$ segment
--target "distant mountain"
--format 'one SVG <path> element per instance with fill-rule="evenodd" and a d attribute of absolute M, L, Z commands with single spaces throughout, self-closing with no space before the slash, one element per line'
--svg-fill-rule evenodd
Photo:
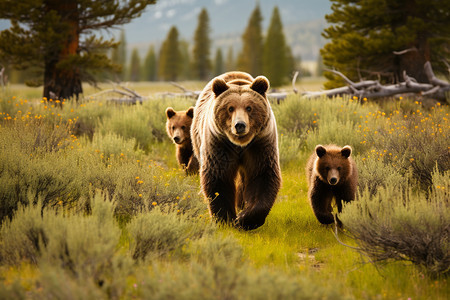
<path fill-rule="evenodd" d="M 192 40 L 197 23 L 198 14 L 204 6 L 207 10 L 210 18 L 211 36 L 213 43 L 213 47 L 220 47 L 225 50 L 232 45 L 236 49 L 235 54 L 241 46 L 241 36 L 246 27 L 251 13 L 258 1 L 263 17 L 263 27 L 265 31 L 269 25 L 271 16 L 274 6 L 278 6 L 280 11 L 286 35 L 295 55 L 300 55 L 303 60 L 315 60 L 324 41 L 320 34 L 326 26 L 324 16 L 331 12 L 329 0 L 210 0 L 159 0 L 156 5 L 148 6 L 146 12 L 139 18 L 124 26 L 128 48 L 130 54 L 132 48 L 137 47 L 143 56 L 151 43 L 158 46 L 165 38 L 171 26 L 176 26 L 180 33 L 182 39 Z"/>

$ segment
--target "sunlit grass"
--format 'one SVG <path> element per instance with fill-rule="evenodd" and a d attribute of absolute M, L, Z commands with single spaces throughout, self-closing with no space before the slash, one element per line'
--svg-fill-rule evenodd
<path fill-rule="evenodd" d="M 273 107 L 279 124 L 283 184 L 277 199 L 264 225 L 258 229 L 250 232 L 236 230 L 230 226 L 212 226 L 204 236 L 189 240 L 177 239 L 175 249 L 165 252 L 164 256 L 144 264 L 136 263 L 126 272 L 119 268 L 114 271 L 118 278 L 126 278 L 114 290 L 124 298 L 144 297 L 154 292 L 164 296 L 164 286 L 175 296 L 179 286 L 190 287 L 197 293 L 201 293 L 203 285 L 232 287 L 234 277 L 251 288 L 247 295 L 260 291 L 261 282 L 273 291 L 291 287 L 292 281 L 303 282 L 314 290 L 330 287 L 342 298 L 373 299 L 447 299 L 450 292 L 447 278 L 432 279 L 411 264 L 398 262 L 375 266 L 364 256 L 338 242 L 334 236 L 332 226 L 323 226 L 316 219 L 308 202 L 305 172 L 305 163 L 314 145 L 336 139 L 341 143 L 357 143 L 355 154 L 358 162 L 377 162 L 359 165 L 372 180 L 383 179 L 382 184 L 389 180 L 411 179 L 410 168 L 427 169 L 421 163 L 435 160 L 444 145 L 449 146 L 449 111 L 447 106 L 439 105 L 426 109 L 418 102 L 386 109 L 377 105 L 354 99 L 334 99 L 306 100 L 291 95 L 285 103 Z M 62 213 L 73 212 L 74 208 L 100 190 L 113 197 L 128 216 L 119 219 L 121 234 L 117 244 L 117 256 L 129 257 L 134 240 L 126 226 L 144 203 L 151 208 L 168 209 L 175 214 L 186 214 L 189 222 L 212 225 L 200 192 L 198 176 L 186 177 L 175 160 L 175 148 L 165 133 L 165 108 L 170 105 L 180 110 L 191 105 L 193 101 L 180 98 L 164 99 L 157 96 L 141 105 L 129 106 L 111 105 L 104 100 L 88 99 L 80 103 L 66 102 L 62 108 L 54 101 L 45 101 L 32 89 L 14 90 L 0 96 L 0 155 L 0 176 L 7 170 L 18 177 L 2 176 L 2 191 L 21 191 L 15 195 L 25 198 L 34 196 L 19 185 L 24 183 L 30 190 L 38 186 L 43 177 L 52 179 L 44 182 L 54 190 L 51 204 Z M 62 269 L 43 268 L 27 263 L 11 266 L 3 264 L 0 256 L 0 276 L 7 289 L 19 281 L 21 290 L 35 296 L 45 296 L 49 290 L 85 288 L 93 293 L 105 293 L 96 285 L 70 276 Z M 134 83 L 129 86 L 144 95 L 167 91 L 180 92 L 168 83 Z M 214 277 L 218 269 L 230 285 L 222 285 L 203 274 Z M 404 151 L 413 141 L 427 151 L 419 153 Z M 204 83 L 183 83 L 187 89 L 200 90 Z M 340 231 L 340 241 L 352 246 L 356 243 Z M 445 184 L 437 184 L 432 188 L 445 194 Z M 445 155 L 439 164 L 444 168 L 448 167 Z M 264 276 L 273 280 L 271 284 L 261 280 Z M 3 294 L 4 288 L 0 283 L 0 299 Z M 297 111 L 303 112 L 299 123 Z M 59 184 L 57 178 L 69 180 Z M 370 168 L 381 168 L 378 174 Z M 157 222 L 166 222 L 162 216 Z M 62 204 L 70 199 L 71 205 Z M 438 149 L 436 154 L 428 149 Z M 396 173 L 389 177 L 387 171 Z M 296 87 L 307 82 L 302 80 Z M 276 284 L 274 278 L 281 278 Z M 86 88 L 85 94 L 92 92 Z"/>

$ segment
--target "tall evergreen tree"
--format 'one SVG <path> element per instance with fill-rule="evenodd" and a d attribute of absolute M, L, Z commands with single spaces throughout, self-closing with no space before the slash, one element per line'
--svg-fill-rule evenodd
<path fill-rule="evenodd" d="M 157 78 L 157 62 L 156 55 L 154 47 L 154 45 L 150 45 L 149 49 L 146 55 L 143 66 L 142 74 L 143 78 L 141 78 L 145 81 L 155 81 Z"/>
<path fill-rule="evenodd" d="M 420 82 L 429 82 L 423 70 L 424 62 L 431 61 L 435 73 L 448 74 L 443 60 L 449 62 L 450 52 L 450 1 L 410 0 L 385 1 L 377 0 L 358 1 L 354 0 L 332 0 L 332 13 L 326 16 L 327 21 L 332 25 L 324 31 L 323 36 L 331 41 L 324 46 L 321 53 L 326 66 L 337 69 L 353 80 L 357 81 L 361 79 L 379 79 L 383 82 L 394 82 L 403 81 L 403 71 Z M 330 73 L 324 72 L 329 81 L 325 86 L 329 88 L 338 86 L 344 83 L 341 79 Z M 394 51 L 400 51 L 404 54 L 394 54 Z"/>
<path fill-rule="evenodd" d="M 193 76 L 192 71 L 192 67 L 189 42 L 185 40 L 181 40 L 179 44 L 180 52 L 180 79 L 186 80 L 191 80 Z"/>
<path fill-rule="evenodd" d="M 224 73 L 225 69 L 222 52 L 220 48 L 219 47 L 216 51 L 215 61 L 214 66 L 214 75 L 216 76 L 221 74 Z"/>
<path fill-rule="evenodd" d="M 231 45 L 228 49 L 227 54 L 225 66 L 225 71 L 232 71 L 236 69 L 236 65 L 235 63 L 233 47 Z"/>
<path fill-rule="evenodd" d="M 294 67 L 294 61 L 291 50 L 286 41 L 283 31 L 282 23 L 278 7 L 274 7 L 264 46 L 263 67 L 264 73 L 270 81 L 271 85 L 275 87 L 280 86 L 285 83 L 292 70 Z"/>
<path fill-rule="evenodd" d="M 159 67 L 158 74 L 161 79 L 166 80 L 176 81 L 180 74 L 181 68 L 181 58 L 179 42 L 179 34 L 177 28 L 174 26 L 172 26 L 165 41 L 163 43 L 161 47 L 159 58 Z"/>
<path fill-rule="evenodd" d="M 120 37 L 118 44 L 112 49 L 111 59 L 112 63 L 118 66 L 119 67 L 115 73 L 115 76 L 119 77 L 115 79 L 122 81 L 126 80 L 127 72 L 126 64 L 127 58 L 127 52 L 126 50 L 127 46 L 125 32 L 124 30 L 121 30 Z"/>
<path fill-rule="evenodd" d="M 203 8 L 200 13 L 198 19 L 198 24 L 194 35 L 193 60 L 193 66 L 194 76 L 201 80 L 206 80 L 210 77 L 211 67 L 210 53 L 211 41 L 209 35 L 210 30 L 209 21 L 209 17 L 206 9 Z"/>
<path fill-rule="evenodd" d="M 141 79 L 141 62 L 138 50 L 137 48 L 134 48 L 132 52 L 130 64 L 129 76 L 129 80 L 132 81 L 140 81 Z"/>
<path fill-rule="evenodd" d="M 252 13 L 245 31 L 242 37 L 242 44 L 243 42 L 242 52 L 238 58 L 237 65 L 238 69 L 242 71 L 247 72 L 255 76 L 262 74 L 263 68 L 263 43 L 262 26 L 261 24 L 263 19 L 261 13 L 260 8 L 258 3 Z"/>
<path fill-rule="evenodd" d="M 317 59 L 316 70 L 315 75 L 321 77 L 319 76 L 323 76 L 324 70 L 325 68 L 323 60 L 321 53 L 320 52 Z"/>
<path fill-rule="evenodd" d="M 112 40 L 106 41 L 95 36 L 94 32 L 100 30 L 128 23 L 134 18 L 138 17 L 149 4 L 153 4 L 157 0 L 120 0 L 99 2 L 90 0 L 43 0 L 0 0 L 0 18 L 11 20 L 12 27 L 0 33 L 0 56 L 5 56 L 14 66 L 27 69 L 34 65 L 40 67 L 40 77 L 36 79 L 35 83 L 44 85 L 43 96 L 49 98 L 51 92 L 59 98 L 68 98 L 79 95 L 82 91 L 82 80 L 95 84 L 97 74 L 101 74 L 102 70 L 114 68 L 103 49 L 110 48 L 113 44 Z"/>

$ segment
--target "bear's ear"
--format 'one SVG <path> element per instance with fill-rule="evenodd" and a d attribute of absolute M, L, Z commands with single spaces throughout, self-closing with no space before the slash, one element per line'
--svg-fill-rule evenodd
<path fill-rule="evenodd" d="M 317 145 L 315 149 L 315 151 L 317 155 L 320 159 L 322 157 L 326 154 L 326 150 L 325 147 L 324 147 L 321 145 Z"/>
<path fill-rule="evenodd" d="M 350 157 L 352 150 L 352 148 L 350 146 L 346 145 L 346 147 L 345 145 L 341 151 L 342 156 L 346 157 L 346 158 Z"/>
<path fill-rule="evenodd" d="M 260 94 L 264 97 L 266 96 L 266 93 L 269 88 L 270 84 L 268 80 L 265 76 L 257 76 L 251 85 L 250 88 Z"/>
<path fill-rule="evenodd" d="M 194 107 L 188 107 L 190 108 L 186 111 L 186 115 L 191 118 L 193 118 L 194 114 Z"/>
<path fill-rule="evenodd" d="M 225 81 L 221 78 L 215 78 L 212 84 L 212 89 L 216 97 L 217 97 L 228 89 L 229 87 Z"/>
<path fill-rule="evenodd" d="M 168 107 L 165 112 L 168 119 L 172 118 L 176 113 L 173 109 L 172 107 Z"/>

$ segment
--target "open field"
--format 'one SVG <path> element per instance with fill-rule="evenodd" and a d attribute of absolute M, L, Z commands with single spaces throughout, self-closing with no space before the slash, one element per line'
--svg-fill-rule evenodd
<path fill-rule="evenodd" d="M 428 107 L 409 99 L 370 103 L 364 99 L 305 99 L 293 94 L 280 105 L 272 104 L 278 125 L 283 184 L 275 204 L 264 225 L 256 230 L 248 232 L 213 223 L 208 215 L 207 206 L 200 193 L 198 176 L 187 177 L 177 166 L 174 147 L 165 132 L 165 108 L 169 106 L 182 110 L 195 103 L 192 99 L 158 97 L 157 93 L 166 91 L 179 92 L 177 88 L 165 83 L 135 83 L 128 86 L 151 99 L 140 105 L 122 106 L 108 103 L 103 99 L 68 102 L 61 107 L 58 103 L 41 101 L 39 89 L 11 86 L 0 95 L 0 216 L 3 221 L 0 231 L 0 299 L 353 299 L 448 299 L 450 295 L 448 280 L 450 257 L 448 238 L 450 219 L 450 127 L 448 106 L 438 104 Z M 347 245 L 368 250 L 376 246 L 362 242 L 365 235 L 354 236 L 359 228 L 392 234 L 399 242 L 412 241 L 410 254 L 399 251 L 399 256 L 373 263 L 377 258 L 338 243 L 333 233 L 333 226 L 322 226 L 315 218 L 307 200 L 307 188 L 304 168 L 308 156 L 318 143 L 351 144 L 360 174 L 360 206 L 356 203 L 344 208 L 342 218 L 346 229 L 338 231 L 340 240 Z M 296 84 L 299 91 L 321 89 L 322 79 L 303 79 Z M 415 258 L 423 244 L 428 245 L 425 262 Z M 183 84 L 187 89 L 200 90 L 205 83 L 189 82 Z M 87 96 L 97 91 L 86 87 Z"/>

